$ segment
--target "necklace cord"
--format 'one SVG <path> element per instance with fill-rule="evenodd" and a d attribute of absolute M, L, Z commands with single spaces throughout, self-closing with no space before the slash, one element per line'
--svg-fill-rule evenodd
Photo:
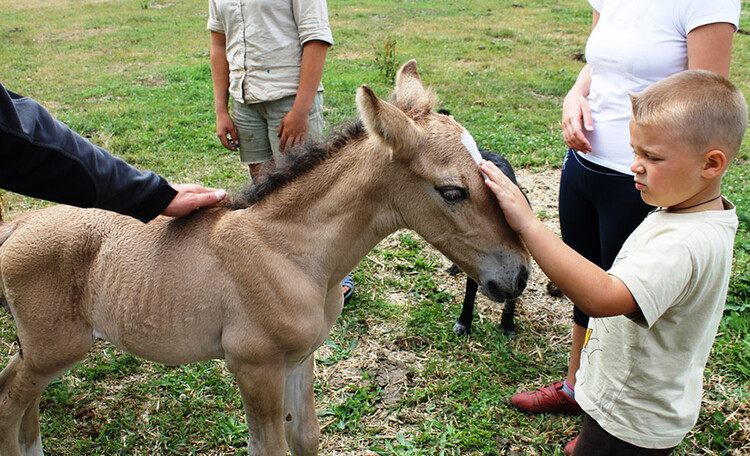
<path fill-rule="evenodd" d="M 722 197 L 722 193 L 717 196 L 702 202 L 686 207 L 673 209 L 660 207 L 653 210 L 652 212 L 675 212 L 682 211 L 694 208 L 714 201 Z"/>

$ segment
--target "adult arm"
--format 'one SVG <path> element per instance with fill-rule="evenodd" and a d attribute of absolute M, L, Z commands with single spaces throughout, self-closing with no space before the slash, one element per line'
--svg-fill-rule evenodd
<path fill-rule="evenodd" d="M 277 132 L 280 138 L 280 151 L 303 142 L 307 135 L 309 114 L 321 81 L 328 48 L 330 44 L 324 41 L 316 40 L 310 40 L 303 45 L 299 87 L 292 109 L 284 116 Z"/>
<path fill-rule="evenodd" d="M 171 187 L 166 180 L 152 172 L 138 170 L 77 134 L 55 118 L 35 100 L 8 91 L 0 83 L 0 172 L 0 187 L 11 191 L 46 200 L 83 207 L 95 207 L 115 211 L 146 222 L 154 218 L 173 204 L 180 207 L 184 201 L 193 200 L 196 190 L 184 191 L 180 198 L 174 201 L 179 192 Z M 216 192 L 212 199 L 222 199 L 223 195 Z M 199 201 L 205 203 L 209 200 L 204 198 Z"/>
<path fill-rule="evenodd" d="M 729 23 L 713 23 L 698 27 L 689 32 L 687 37 L 688 59 L 688 65 L 689 69 L 701 69 L 715 72 L 725 77 L 729 78 L 731 52 L 733 37 L 736 29 L 734 25 Z"/>
<path fill-rule="evenodd" d="M 589 93 L 591 82 L 591 68 L 587 63 L 579 73 L 575 83 L 566 96 L 563 103 L 562 116 L 562 126 L 563 138 L 565 142 L 571 149 L 586 153 L 591 151 L 591 145 L 584 133 L 583 128 L 587 131 L 593 131 L 594 127 L 590 109 L 588 104 L 587 97 Z M 594 9 L 592 20 L 592 30 L 594 29 L 600 17 L 598 12 Z"/>
<path fill-rule="evenodd" d="M 229 74 L 229 65 L 226 55 L 226 34 L 211 31 L 210 54 L 210 62 L 214 96 L 214 103 L 216 115 L 217 134 L 223 146 L 230 150 L 236 150 L 238 146 L 238 139 L 233 121 L 228 111 L 229 97 L 229 87 L 230 83 Z"/>
<path fill-rule="evenodd" d="M 582 310 L 588 315 L 594 317 L 601 317 L 632 314 L 640 310 L 626 285 L 618 278 L 611 275 L 570 248 L 554 233 L 550 230 L 536 217 L 519 188 L 515 185 L 491 162 L 483 161 L 481 167 L 487 177 L 486 184 L 494 193 L 511 227 L 518 232 L 539 266 L 552 281 Z"/>

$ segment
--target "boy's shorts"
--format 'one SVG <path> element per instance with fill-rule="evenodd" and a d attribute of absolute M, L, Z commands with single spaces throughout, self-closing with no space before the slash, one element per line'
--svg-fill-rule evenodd
<path fill-rule="evenodd" d="M 249 165 L 265 162 L 273 158 L 277 161 L 281 156 L 279 151 L 280 139 L 277 132 L 283 118 L 291 109 L 295 99 L 295 95 L 272 101 L 248 104 L 233 101 L 232 106 L 233 120 L 239 139 L 240 160 L 242 164 Z M 323 131 L 323 104 L 322 93 L 318 92 L 315 97 L 310 111 L 307 137 L 313 139 L 322 137 Z"/>

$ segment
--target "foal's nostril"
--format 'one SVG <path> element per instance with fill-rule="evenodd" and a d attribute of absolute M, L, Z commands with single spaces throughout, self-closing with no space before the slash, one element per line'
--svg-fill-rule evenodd
<path fill-rule="evenodd" d="M 511 298 L 508 292 L 499 285 L 499 283 L 493 280 L 489 280 L 486 285 L 489 296 L 493 299 L 498 300 L 503 300 Z"/>
<path fill-rule="evenodd" d="M 519 294 L 524 290 L 527 284 L 529 275 L 529 270 L 525 267 L 522 266 L 516 279 L 515 288 L 516 293 Z"/>

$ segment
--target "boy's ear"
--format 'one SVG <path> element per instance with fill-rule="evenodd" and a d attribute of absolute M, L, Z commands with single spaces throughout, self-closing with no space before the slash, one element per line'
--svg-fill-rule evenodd
<path fill-rule="evenodd" d="M 728 164 L 727 158 L 724 152 L 718 149 L 714 149 L 704 154 L 704 162 L 702 176 L 708 179 L 713 179 L 722 176 Z"/>

